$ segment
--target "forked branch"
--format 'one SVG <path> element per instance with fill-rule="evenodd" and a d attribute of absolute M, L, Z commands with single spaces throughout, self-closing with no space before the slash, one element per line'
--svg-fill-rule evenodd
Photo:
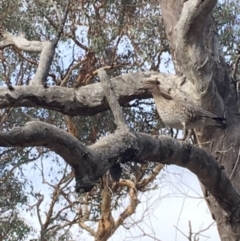
<path fill-rule="evenodd" d="M 86 147 L 76 138 L 64 131 L 54 126 L 38 121 L 33 121 L 28 123 L 23 127 L 18 127 L 7 133 L 0 132 L 0 146 L 20 146 L 24 147 L 33 146 L 44 146 L 49 148 L 58 154 L 73 167 L 76 175 L 77 183 L 77 191 L 89 191 L 101 176 L 122 157 L 126 161 L 138 162 L 153 161 L 165 164 L 174 164 L 188 169 L 195 174 L 204 185 L 215 198 L 221 207 L 227 214 L 232 216 L 239 212 L 240 195 L 224 172 L 221 167 L 210 154 L 199 148 L 164 136 L 161 136 L 157 139 L 149 135 L 133 132 L 118 132 L 109 135 L 101 139 L 93 145 Z M 231 207 L 237 207 L 234 211 Z"/>
<path fill-rule="evenodd" d="M 21 50 L 26 52 L 30 52 L 41 53 L 38 66 L 35 77 L 34 78 L 30 83 L 30 84 L 35 85 L 41 85 L 45 84 L 50 68 L 53 58 L 55 51 L 55 45 L 53 42 L 47 41 L 43 42 L 39 41 L 31 41 L 27 40 L 23 34 L 16 36 L 14 36 L 10 33 L 6 31 L 2 30 L 1 30 L 0 34 L 2 35 L 4 39 L 0 43 L 0 49 L 3 49 L 7 47 L 12 46 L 16 47 Z"/>

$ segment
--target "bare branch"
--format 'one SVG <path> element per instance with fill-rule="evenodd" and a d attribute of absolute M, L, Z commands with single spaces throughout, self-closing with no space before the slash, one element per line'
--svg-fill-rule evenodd
<path fill-rule="evenodd" d="M 153 161 L 165 164 L 174 164 L 188 169 L 195 174 L 204 185 L 215 198 L 223 210 L 232 217 L 239 212 L 240 195 L 224 172 L 221 167 L 214 159 L 211 155 L 198 147 L 163 136 L 161 136 L 157 139 L 151 136 L 134 132 L 121 133 L 117 132 L 101 139 L 93 145 L 86 147 L 82 144 L 74 137 L 66 132 L 61 130 L 54 126 L 39 121 L 29 122 L 23 127 L 18 127 L 7 133 L 0 132 L 0 146 L 20 146 L 24 147 L 31 146 L 44 146 L 49 148 L 59 154 L 68 163 L 74 168 L 77 182 L 76 191 L 89 191 L 100 177 L 112 166 L 116 163 L 120 156 L 126 161 L 139 161 L 137 162 Z M 232 207 L 237 207 L 233 211 Z"/>
<path fill-rule="evenodd" d="M 80 65 L 84 63 L 85 60 L 86 62 L 86 59 L 83 60 L 78 62 L 71 66 L 67 72 L 65 76 L 62 80 L 60 86 L 65 86 L 73 70 L 77 69 L 77 67 L 78 69 Z"/>
<path fill-rule="evenodd" d="M 62 18 L 61 15 L 54 1 L 51 1 L 54 7 L 56 12 L 59 19 L 59 26 L 57 36 L 54 42 L 55 48 L 57 44 L 60 39 L 61 36 L 63 32 L 64 27 L 67 17 L 69 10 L 70 2 L 72 1 L 68 0 L 66 6 L 63 16 Z"/>
<path fill-rule="evenodd" d="M 30 85 L 42 85 L 45 83 L 49 73 L 50 68 L 55 52 L 55 43 L 48 41 L 43 42 L 39 41 L 31 41 L 27 40 L 23 34 L 18 36 L 14 36 L 10 33 L 2 30 L 1 32 L 0 32 L 4 39 L 4 40 L 0 42 L 0 49 L 2 49 L 9 46 L 14 46 L 21 50 L 25 51 L 26 52 L 41 52 L 38 66 L 35 77 L 34 79 L 30 81 Z"/>
<path fill-rule="evenodd" d="M 239 163 L 240 155 L 240 149 L 239 147 L 238 155 L 237 159 L 234 165 L 234 167 L 229 177 L 229 178 L 231 181 L 236 171 L 237 167 Z"/>
<path fill-rule="evenodd" d="M 36 208 L 38 220 L 42 230 L 43 227 L 42 218 L 41 219 L 40 210 L 40 206 L 44 199 L 44 195 L 40 194 L 38 197 L 38 201 L 36 205 Z"/>
<path fill-rule="evenodd" d="M 104 69 L 99 69 L 98 71 L 99 79 L 100 77 L 102 87 L 108 102 L 111 110 L 112 110 L 116 124 L 118 129 L 124 131 L 128 131 L 129 129 L 126 122 L 123 112 L 119 104 L 116 96 L 114 91 L 109 77 Z"/>
<path fill-rule="evenodd" d="M 50 68 L 55 52 L 55 43 L 48 41 L 44 43 L 44 47 L 42 51 L 41 52 L 38 67 L 36 73 L 36 74 L 33 80 L 31 80 L 29 84 L 32 85 L 41 85 L 45 84 L 49 73 Z"/>
<path fill-rule="evenodd" d="M 161 164 L 159 164 L 155 167 L 150 175 L 139 182 L 137 184 L 137 189 L 140 189 L 145 187 L 150 183 L 153 181 L 163 168 L 164 166 L 164 165 L 160 163 Z"/>
<path fill-rule="evenodd" d="M 0 42 L 0 49 L 11 46 L 16 46 L 17 48 L 22 50 L 26 52 L 41 52 L 43 49 L 46 42 L 34 41 L 28 41 L 23 34 L 22 34 L 18 36 L 14 36 L 10 33 L 6 31 L 2 30 L 1 29 L 0 33 L 3 37 L 4 38 L 3 41 Z"/>
<path fill-rule="evenodd" d="M 137 191 L 135 187 L 135 185 L 132 181 L 128 180 L 121 180 L 121 185 L 127 186 L 129 188 L 129 192 L 130 202 L 126 209 L 121 213 L 119 218 L 115 221 L 114 226 L 115 231 L 120 225 L 122 225 L 125 220 L 133 214 L 136 210 L 137 204 L 138 204 Z"/>
<path fill-rule="evenodd" d="M 197 235 L 198 237 L 201 233 L 206 231 L 212 227 L 210 226 L 214 226 L 212 225 L 216 223 L 214 222 L 213 222 L 210 224 L 205 228 L 197 232 L 196 233 L 194 236 L 194 240 L 197 240 Z"/>
<path fill-rule="evenodd" d="M 79 222 L 79 226 L 83 229 L 84 229 L 94 237 L 96 237 L 96 233 L 95 232 L 90 226 L 86 225 L 87 224 L 83 222 Z"/>
<path fill-rule="evenodd" d="M 13 107 L 39 107 L 54 110 L 70 116 L 85 116 L 94 115 L 110 108 L 107 102 L 102 88 L 100 83 L 96 83 L 78 88 L 66 88 L 57 86 L 46 88 L 42 86 L 16 86 L 14 91 L 10 91 L 5 88 L 0 88 L 0 108 Z M 146 72 L 129 74 L 125 74 L 111 79 L 111 81 L 114 91 L 119 102 L 122 105 L 137 98 L 140 99 L 151 98 L 151 95 L 141 89 L 144 81 L 154 78 L 161 82 L 161 87 L 165 92 L 169 92 L 180 99 L 192 101 L 197 103 L 197 96 L 193 89 L 193 85 L 189 82 L 179 89 L 179 76 L 165 74 L 149 71 L 151 72 Z M 184 93 L 188 90 L 191 90 L 191 96 Z"/>
<path fill-rule="evenodd" d="M 87 225 L 85 221 L 88 221 L 90 213 L 89 210 L 89 206 L 88 199 L 89 193 L 86 193 L 85 198 L 84 196 L 84 200 L 85 202 L 81 205 L 84 205 L 84 211 L 83 211 L 81 206 L 80 206 L 78 214 L 79 218 L 78 223 L 81 228 L 84 229 L 94 237 L 96 237 L 97 233 L 89 226 Z"/>
<path fill-rule="evenodd" d="M 114 222 L 111 211 L 111 200 L 112 196 L 110 188 L 106 185 L 103 190 L 102 193 L 101 212 L 101 217 L 98 224 L 96 240 L 101 241 L 106 240 L 112 235 L 114 226 Z"/>

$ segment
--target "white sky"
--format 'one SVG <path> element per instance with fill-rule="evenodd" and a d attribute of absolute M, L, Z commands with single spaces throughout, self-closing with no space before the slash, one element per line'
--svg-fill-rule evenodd
<path fill-rule="evenodd" d="M 140 201 L 135 214 L 125 221 L 125 227 L 127 227 L 135 221 L 139 223 L 129 229 L 121 227 L 116 232 L 110 239 L 112 241 L 132 240 L 147 241 L 153 240 L 170 241 L 183 241 L 188 239 L 181 234 L 175 227 L 182 231 L 187 236 L 189 232 L 189 221 L 191 221 L 192 228 L 192 232 L 195 233 L 208 227 L 213 221 L 203 198 L 202 197 L 202 193 L 196 176 L 185 169 L 174 166 L 166 166 L 162 172 L 158 175 L 157 182 L 159 185 L 158 189 L 152 192 L 140 193 L 138 197 Z M 45 217 L 44 210 L 48 210 L 48 205 L 50 193 L 46 186 L 42 185 L 40 176 L 38 170 L 29 170 L 26 168 L 26 173 L 28 171 L 29 179 L 33 180 L 33 185 L 46 197 L 45 202 L 41 205 L 42 217 Z M 201 234 L 204 236 L 200 236 L 200 241 L 209 240 L 220 241 L 215 223 L 209 229 Z M 39 230 L 39 225 L 35 215 L 33 216 L 24 212 L 23 214 L 25 219 L 30 224 L 38 230 Z M 79 240 L 92 240 L 94 239 L 85 233 L 79 236 L 82 238 Z M 76 226 L 73 231 L 73 232 L 77 234 L 79 230 Z M 44 162 L 44 166 L 47 168 L 48 164 Z M 144 232 L 151 237 L 143 235 Z"/>
<path fill-rule="evenodd" d="M 175 229 L 174 225 L 185 234 L 188 235 L 189 227 L 189 220 L 191 221 L 192 227 L 192 232 L 197 232 L 209 226 L 213 221 L 201 193 L 202 193 L 196 176 L 188 171 L 175 166 L 168 166 L 160 175 L 161 179 L 160 184 L 161 185 L 153 197 L 149 198 L 142 193 L 141 203 L 138 207 L 136 214 L 132 218 L 135 220 L 141 220 L 142 216 L 142 211 L 146 209 L 146 205 L 151 210 L 149 218 L 145 218 L 142 224 L 140 224 L 142 229 L 151 236 L 163 241 L 174 241 L 172 240 L 183 241 L 188 239 Z M 112 241 L 130 240 L 149 241 L 154 239 L 145 236 L 141 236 L 142 232 L 137 227 L 131 230 L 127 230 L 122 229 L 116 232 L 116 234 L 112 237 Z M 209 230 L 203 233 L 204 236 L 200 236 L 200 240 L 213 240 L 220 241 L 215 223 Z"/>

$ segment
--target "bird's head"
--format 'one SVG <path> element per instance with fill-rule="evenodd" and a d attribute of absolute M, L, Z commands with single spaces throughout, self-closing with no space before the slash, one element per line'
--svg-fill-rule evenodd
<path fill-rule="evenodd" d="M 159 93 L 160 91 L 160 82 L 156 79 L 152 80 L 148 80 L 144 82 L 141 88 L 141 89 L 148 90 L 150 93 L 155 94 Z"/>

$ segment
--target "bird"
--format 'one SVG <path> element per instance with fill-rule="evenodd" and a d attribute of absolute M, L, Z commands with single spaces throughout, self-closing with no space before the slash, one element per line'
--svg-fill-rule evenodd
<path fill-rule="evenodd" d="M 145 81 L 141 88 L 149 91 L 152 95 L 154 99 L 157 111 L 163 123 L 167 126 L 174 129 L 183 130 L 184 137 L 183 139 L 185 140 L 187 136 L 187 131 L 191 129 L 200 128 L 207 126 L 214 126 L 222 128 L 226 128 L 225 122 L 225 118 L 216 115 L 190 102 L 186 101 L 179 100 L 166 93 L 161 90 L 160 86 L 160 82 L 156 79 L 157 80 L 149 80 Z"/>

